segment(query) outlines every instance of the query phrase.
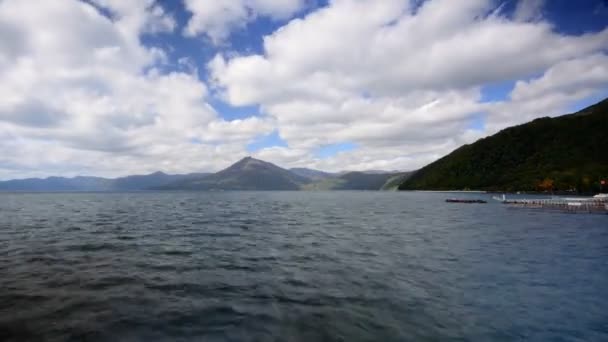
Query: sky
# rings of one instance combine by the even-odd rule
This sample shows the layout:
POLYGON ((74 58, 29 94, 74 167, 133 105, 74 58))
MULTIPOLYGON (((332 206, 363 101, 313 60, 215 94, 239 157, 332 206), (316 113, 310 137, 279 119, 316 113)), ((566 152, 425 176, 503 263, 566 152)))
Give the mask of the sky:
POLYGON ((0 0, 0 179, 55 176, 93 175, 110 177, 163 171, 168 173, 215 172, 248 155, 286 167, 306 167, 330 171, 353 170, 415 170, 463 145, 535 118, 570 113, 608 97, 608 1, 604 0, 238 0, 52 0, 0 0))

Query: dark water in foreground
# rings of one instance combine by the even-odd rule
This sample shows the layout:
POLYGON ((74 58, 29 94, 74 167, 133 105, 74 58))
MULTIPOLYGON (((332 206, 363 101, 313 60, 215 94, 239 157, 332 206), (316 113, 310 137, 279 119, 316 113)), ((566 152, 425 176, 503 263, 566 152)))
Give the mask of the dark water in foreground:
POLYGON ((428 193, 339 192, 238 192, 226 193, 34 194, 0 194, 0 340, 103 341, 200 340, 214 341, 608 341, 608 215, 567 214, 508 208, 494 202, 485 205, 445 204, 443 200, 454 195, 428 193))

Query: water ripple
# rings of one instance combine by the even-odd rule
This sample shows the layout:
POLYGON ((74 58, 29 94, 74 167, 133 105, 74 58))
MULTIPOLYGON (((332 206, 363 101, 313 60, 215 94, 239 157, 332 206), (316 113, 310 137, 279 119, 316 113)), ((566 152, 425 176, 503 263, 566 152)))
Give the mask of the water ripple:
POLYGON ((510 210, 492 202, 485 206, 451 206, 444 203, 442 194, 361 192, 278 192, 272 193, 238 192, 226 193, 7 194, 0 194, 0 341, 138 341, 159 340, 182 341, 485 341, 608 340, 608 315, 603 304, 607 301, 608 217, 510 210))

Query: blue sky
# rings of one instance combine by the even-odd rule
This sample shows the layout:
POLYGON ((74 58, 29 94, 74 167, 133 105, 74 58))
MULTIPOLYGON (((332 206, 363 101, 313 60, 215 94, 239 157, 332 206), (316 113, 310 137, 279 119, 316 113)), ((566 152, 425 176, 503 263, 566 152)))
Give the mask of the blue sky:
POLYGON ((0 23, 4 44, 0 45, 0 96, 0 179, 34 176, 90 174, 110 176, 161 170, 170 173, 219 170, 247 154, 288 167, 309 167, 327 170, 416 169, 458 147, 502 129, 540 117, 569 113, 608 97, 608 3, 603 0, 470 0, 466 1, 432 0, 334 0, 235 0, 230 2, 199 0, 144 0, 127 2, 118 0, 61 0, 43 3, 33 0, 6 0, 0 3, 0 23))

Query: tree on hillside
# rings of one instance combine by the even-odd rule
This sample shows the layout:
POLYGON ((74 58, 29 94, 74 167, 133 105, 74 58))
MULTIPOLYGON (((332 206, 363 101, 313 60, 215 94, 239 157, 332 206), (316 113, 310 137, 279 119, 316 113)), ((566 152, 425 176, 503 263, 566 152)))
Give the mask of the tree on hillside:
POLYGON ((550 178, 546 178, 540 182, 537 186, 537 188, 539 191, 546 192, 553 192, 554 180, 550 178))

